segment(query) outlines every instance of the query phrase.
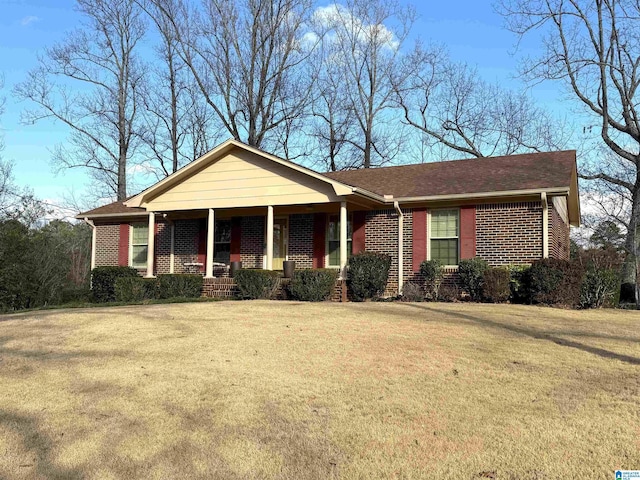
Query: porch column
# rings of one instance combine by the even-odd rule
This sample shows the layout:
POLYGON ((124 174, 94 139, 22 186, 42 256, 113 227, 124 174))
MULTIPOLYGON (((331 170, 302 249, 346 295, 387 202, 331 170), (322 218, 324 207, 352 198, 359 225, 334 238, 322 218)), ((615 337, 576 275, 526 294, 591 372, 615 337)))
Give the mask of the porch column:
POLYGON ((341 202, 340 211, 340 230, 339 234, 340 246, 340 277, 344 279, 346 276, 347 254, 347 227, 348 223, 347 216, 347 206, 346 202, 341 202))
POLYGON ((149 212, 148 227, 148 241, 147 264, 147 272, 146 277, 150 278, 154 278, 154 253, 155 247, 154 243, 155 239, 155 212, 149 212))
POLYGON ((266 244, 266 270, 273 270, 273 247, 274 225, 274 217, 273 206, 268 206, 267 209, 266 244))
POLYGON ((208 212, 207 240, 206 247, 206 256, 205 263, 206 261, 205 278, 213 278, 213 268, 214 246, 214 239, 215 217, 214 209, 209 209, 208 212))
POLYGON ((174 275, 175 267, 175 222, 171 220, 170 225, 170 231, 171 235, 170 242, 170 260, 169 273, 174 275))

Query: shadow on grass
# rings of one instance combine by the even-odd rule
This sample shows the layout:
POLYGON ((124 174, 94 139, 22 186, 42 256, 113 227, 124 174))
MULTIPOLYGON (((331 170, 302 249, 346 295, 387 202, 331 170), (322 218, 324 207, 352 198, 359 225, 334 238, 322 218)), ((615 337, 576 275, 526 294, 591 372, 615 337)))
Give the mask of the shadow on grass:
POLYGON ((79 479, 84 478, 80 468, 62 468, 56 465, 53 459, 54 443, 48 435, 41 431, 38 421, 28 416, 0 410, 0 425, 10 429, 17 433, 21 438, 21 442, 24 449, 28 453, 20 464, 16 465, 16 471, 25 474, 19 478, 79 479))
MULTIPOLYGON (((421 310, 458 318, 472 323, 484 326, 508 331, 540 340, 544 340, 552 342, 558 345, 573 348, 608 359, 612 359, 635 365, 640 365, 640 358, 628 355, 620 354, 612 351, 571 340, 562 338, 555 334, 551 334, 530 328, 503 323, 459 312, 442 310, 432 307, 406 303, 405 306, 421 310)), ((561 334, 570 335, 574 334, 570 332, 564 332, 561 334)))

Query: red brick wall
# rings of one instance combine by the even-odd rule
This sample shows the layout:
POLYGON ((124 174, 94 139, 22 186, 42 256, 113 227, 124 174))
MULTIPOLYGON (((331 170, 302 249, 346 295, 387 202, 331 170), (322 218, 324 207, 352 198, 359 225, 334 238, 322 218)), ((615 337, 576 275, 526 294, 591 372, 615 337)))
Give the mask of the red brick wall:
POLYGON ((477 256, 486 260, 493 266, 513 264, 526 264, 542 257, 542 207, 541 202, 520 202, 516 203, 490 204, 478 205, 476 211, 476 250, 477 256))
MULTIPOLYGON (((396 295, 398 287, 398 213, 393 209, 367 212, 366 218, 365 237, 366 251, 385 253, 391 257, 391 264, 388 283, 384 295, 396 295)), ((412 270, 413 210, 403 208, 404 217, 403 232, 403 278, 405 282, 415 276, 412 270)))
POLYGON ((155 254, 154 258, 155 262, 154 274, 166 274, 170 273, 171 234, 171 226, 168 222, 162 221, 158 221, 156 225, 155 250, 155 254))
POLYGON ((565 223, 556 209, 554 208, 552 203, 550 201, 549 208, 549 257, 554 258, 568 260, 570 257, 570 226, 565 223))
POLYGON ((96 266, 117 266, 119 258, 120 223, 106 223, 104 224, 96 224, 96 266))
POLYGON ((265 216, 253 216, 249 217, 242 217, 241 224, 242 237, 241 252, 241 260, 243 264, 243 268, 263 268, 263 261, 265 234, 265 216))
POLYGON ((186 263, 198 262, 198 243, 197 241, 200 224, 198 220, 175 220, 175 225, 174 264, 174 273, 186 273, 188 272, 184 265, 186 263))
POLYGON ((288 259, 296 262, 296 268, 313 268, 313 231, 314 227, 312 214, 297 214, 289 216, 289 232, 288 259))

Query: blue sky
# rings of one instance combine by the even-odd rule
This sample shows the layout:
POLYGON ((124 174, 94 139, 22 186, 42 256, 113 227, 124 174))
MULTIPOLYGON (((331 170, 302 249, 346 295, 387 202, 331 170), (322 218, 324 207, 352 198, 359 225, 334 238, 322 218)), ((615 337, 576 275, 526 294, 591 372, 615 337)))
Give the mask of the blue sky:
MULTIPOLYGON (((80 19, 74 8, 74 0, 0 0, 0 70, 5 76, 5 89, 0 94, 7 96, 6 113, 0 121, 4 130, 6 147, 3 157, 15 161, 14 173, 18 184, 31 186, 39 197, 54 201, 73 190, 80 195, 87 182, 86 172, 78 170, 55 173, 50 163, 50 149, 56 144, 65 141, 67 130, 59 125, 44 121, 35 125, 20 125, 20 112, 28 105, 14 101, 11 95, 11 87, 23 79, 27 71, 36 66, 38 54, 46 47, 63 38, 65 33, 78 26, 80 19)), ((501 82, 506 86, 515 84, 514 78, 519 60, 511 55, 516 38, 502 27, 502 18, 495 13, 489 1, 459 0, 455 2, 421 2, 416 5, 420 17, 413 29, 413 34, 422 38, 426 42, 431 40, 446 45, 454 59, 477 65, 485 80, 501 82)), ((532 94, 537 101, 558 110, 560 94, 557 85, 536 86, 532 94)), ((535 54, 535 43, 520 45, 518 57, 528 49, 535 54)), ((332 2, 317 2, 323 6, 332 2)))

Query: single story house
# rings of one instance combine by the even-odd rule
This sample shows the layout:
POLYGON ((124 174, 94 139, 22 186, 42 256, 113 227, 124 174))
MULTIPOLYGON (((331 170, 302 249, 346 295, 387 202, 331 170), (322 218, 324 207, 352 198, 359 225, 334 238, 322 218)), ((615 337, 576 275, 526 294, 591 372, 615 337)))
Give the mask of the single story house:
POLYGON ((294 260, 297 268, 337 268, 344 279, 349 256, 365 250, 387 253, 392 259, 387 294, 401 293, 404 283, 417 279, 421 261, 438 258, 454 276, 459 260, 480 256, 493 265, 528 264, 539 258, 569 258, 569 226, 581 224, 575 151, 537 153, 345 171, 319 173, 231 139, 137 195, 77 215, 94 226, 91 266, 130 265, 149 277, 165 273, 203 273, 206 286, 229 281, 227 264, 241 260, 243 268, 282 269, 284 260, 294 260))

